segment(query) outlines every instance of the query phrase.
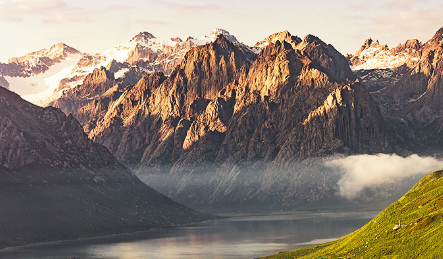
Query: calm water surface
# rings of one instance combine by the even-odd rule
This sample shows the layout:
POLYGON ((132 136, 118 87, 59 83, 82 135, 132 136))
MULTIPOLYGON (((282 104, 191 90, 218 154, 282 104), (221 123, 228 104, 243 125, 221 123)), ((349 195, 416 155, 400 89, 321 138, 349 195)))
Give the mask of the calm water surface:
POLYGON ((195 259, 220 258, 254 258, 272 254, 281 251, 294 249, 299 247, 331 241, 358 229, 375 216, 378 212, 348 213, 323 213, 280 215, 254 216, 230 218, 177 227, 126 234, 70 241, 56 242, 0 250, 0 258, 17 259, 31 258, 36 259, 96 259, 135 259, 139 258, 162 259, 191 258, 195 259))

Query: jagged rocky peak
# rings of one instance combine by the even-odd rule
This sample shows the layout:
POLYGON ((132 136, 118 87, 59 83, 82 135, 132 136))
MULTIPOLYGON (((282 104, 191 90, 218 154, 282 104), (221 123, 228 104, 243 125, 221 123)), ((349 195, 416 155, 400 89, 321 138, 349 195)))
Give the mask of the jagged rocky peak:
POLYGON ((54 59, 65 57, 69 54, 82 54, 81 52, 74 48, 67 45, 63 43, 59 43, 54 45, 48 50, 48 54, 47 54, 49 58, 54 59))
POLYGON ((306 35, 303 39, 302 42, 310 43, 314 42, 318 41, 316 42, 323 43, 323 44, 325 43, 316 36, 311 34, 306 35))
POLYGON ((256 43, 254 47, 263 48, 267 46, 271 43, 276 43, 277 41, 281 41, 281 42, 285 41, 289 43, 295 47, 298 44, 303 40, 297 36, 292 36, 289 31, 286 30, 282 32, 275 33, 267 37, 262 41, 256 43))
POLYGON ((322 70, 327 72, 331 80, 339 81, 341 82, 346 80, 349 82, 355 81, 355 77, 349 67, 346 58, 341 54, 331 45, 324 42, 319 38, 313 35, 307 35, 302 39, 296 36, 292 36, 287 30, 282 32, 276 33, 269 36, 262 41, 257 43, 255 47, 265 50, 267 46, 280 42, 280 46, 284 47, 288 46, 300 52, 303 56, 308 58, 322 68, 322 70))
POLYGON ((409 39, 411 40, 407 40, 403 45, 405 49, 419 50, 422 46, 421 42, 417 39, 409 39))
POLYGON ((171 38, 171 41, 179 43, 184 42, 178 37, 174 37, 176 38, 171 38))
POLYGON ((246 51, 252 52, 256 54, 258 54, 259 50, 258 48, 248 46, 238 41, 236 37, 228 32, 229 31, 220 28, 216 28, 207 36, 205 36, 198 39, 190 37, 188 37, 187 41, 190 41, 194 44, 198 46, 205 45, 214 42, 218 37, 222 35, 223 37, 232 43, 240 48, 241 48, 246 51))
POLYGON ((331 80, 339 82, 353 82, 356 78, 350 69, 346 58, 331 45, 326 43, 316 36, 308 34, 304 37, 301 43, 296 46, 297 51, 298 50, 318 65, 325 71, 327 72, 331 80))
POLYGON ((155 36, 148 32, 140 32, 140 33, 133 37, 131 40, 132 41, 138 42, 143 41, 149 41, 147 40, 155 38, 155 36))
POLYGON ((128 69, 132 66, 129 63, 125 62, 124 63, 118 62, 114 59, 106 66, 106 69, 110 71, 111 73, 115 73, 119 71, 124 68, 128 69))
POLYGON ((209 99, 217 95, 217 93, 233 79, 237 70, 241 68, 244 64, 248 63, 256 58, 255 54, 229 40, 222 33, 216 37, 215 41, 208 44, 191 49, 185 56, 180 65, 175 68, 171 75, 171 80, 178 80, 179 84, 174 82, 174 87, 178 92, 177 94, 186 96, 182 109, 186 109, 196 98, 202 98, 209 99), (182 81, 187 82, 186 85, 181 84, 182 81))
MULTIPOLYGON (((63 43, 59 43, 52 46, 48 49, 43 49, 38 51, 32 52, 20 57, 13 57, 8 60, 8 63, 4 64, 0 63, 0 69, 3 76, 17 77, 21 77, 25 78, 42 73, 48 70, 52 66, 57 63, 64 61, 70 55, 78 55, 78 58, 82 53, 75 49, 63 43)), ((11 85, 11 89, 14 89, 15 85, 11 85)), ((73 56, 70 58, 74 58, 73 56)))
POLYGON ((63 43, 59 43, 52 46, 48 49, 43 49, 38 51, 27 53, 29 54, 19 57, 13 57, 8 60, 8 64, 14 63, 18 64, 29 63, 33 63, 29 60, 35 59, 46 58, 50 58, 51 60, 56 62, 67 57, 68 54, 81 54, 81 52, 63 43))
POLYGON ((429 44, 432 43, 438 43, 442 41, 443 39, 443 27, 441 27, 428 42, 429 44))
POLYGON ((214 38, 214 40, 217 36, 222 35, 228 40, 234 43, 238 43, 238 42, 237 38, 233 35, 232 35, 226 30, 219 28, 215 28, 211 33, 209 37, 214 38))
POLYGON ((95 68, 92 73, 87 75, 84 81, 84 84, 95 84, 108 80, 114 80, 114 74, 112 73, 104 67, 103 66, 99 68, 95 68))
POLYGON ((401 44, 391 49, 386 45, 380 45, 378 40, 375 41, 370 38, 368 38, 357 52, 353 55, 348 55, 347 58, 354 71, 355 70, 387 69, 393 69, 401 67, 405 65, 408 67, 413 67, 417 63, 420 56, 420 51, 422 46, 420 42, 416 39, 407 40, 404 44, 401 44))
POLYGON ((385 45, 381 46, 378 40, 375 40, 375 41, 371 38, 367 38, 364 43, 361 47, 355 54, 357 56, 359 56, 362 52, 371 48, 380 49, 378 48, 389 49, 387 45, 385 45))

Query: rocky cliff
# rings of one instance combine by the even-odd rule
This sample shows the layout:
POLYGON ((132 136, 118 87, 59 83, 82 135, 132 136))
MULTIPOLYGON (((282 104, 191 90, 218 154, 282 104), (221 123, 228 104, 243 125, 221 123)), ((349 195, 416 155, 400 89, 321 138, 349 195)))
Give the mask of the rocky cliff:
MULTIPOLYGON (((272 187, 269 180, 279 171, 283 179, 295 175, 290 181, 279 182, 284 190, 289 190, 290 183, 300 183, 313 176, 297 170, 295 164, 309 157, 325 156, 336 153, 348 154, 388 152, 393 151, 393 143, 376 104, 364 86, 358 82, 349 67, 346 59, 330 45, 311 35, 306 36, 303 40, 283 32, 284 41, 270 39, 258 56, 248 49, 242 48, 220 36, 212 43, 191 49, 167 79, 161 74, 149 74, 133 87, 127 88, 120 97, 92 127, 88 123, 89 137, 105 145, 125 164, 135 169, 141 178, 159 187, 170 196, 197 207, 212 206, 213 208, 230 200, 232 207, 241 205, 248 199, 255 199, 258 205, 264 198, 275 201, 281 198, 282 189, 272 187), (168 185, 165 176, 176 179, 168 185), (199 183, 206 178, 206 184, 199 183)), ((332 197, 334 176, 318 175, 327 184, 320 188, 322 192, 312 195, 319 186, 318 182, 310 186, 300 184, 285 198, 287 207, 311 199, 316 200, 332 197)))
MULTIPOLYGON (((440 147, 442 142, 442 136, 441 129, 442 123, 441 88, 442 90, 441 77, 443 70, 441 63, 441 59, 443 39, 443 29, 439 29, 436 33, 433 38, 422 44, 415 40, 410 40, 390 51, 402 53, 409 53, 406 61, 399 58, 400 63, 398 68, 389 68, 394 74, 385 84, 382 80, 375 78, 367 78, 363 75, 363 81, 370 81, 369 84, 377 85, 382 85, 379 90, 373 93, 374 98, 381 104, 381 108, 384 116, 402 144, 406 149, 425 154, 432 154, 439 153, 443 151, 440 147)), ((370 73, 376 73, 380 71, 379 69, 372 69, 370 73)))
POLYGON ((131 172, 119 163, 106 148, 89 140, 77 120, 71 115, 67 116, 58 109, 52 107, 44 108, 38 107, 23 100, 17 95, 0 87, 0 199, 3 209, 0 218, 0 247, 29 244, 38 242, 78 238, 134 231, 206 219, 210 217, 189 209, 167 198, 144 184, 131 172))
POLYGON ((417 64, 421 55, 422 44, 416 39, 407 40, 404 44, 400 44, 394 48, 390 48, 386 45, 380 45, 380 43, 369 38, 364 43, 358 51, 353 55, 347 55, 351 67, 356 74, 365 84, 369 91, 374 92, 396 83, 406 72, 417 64))

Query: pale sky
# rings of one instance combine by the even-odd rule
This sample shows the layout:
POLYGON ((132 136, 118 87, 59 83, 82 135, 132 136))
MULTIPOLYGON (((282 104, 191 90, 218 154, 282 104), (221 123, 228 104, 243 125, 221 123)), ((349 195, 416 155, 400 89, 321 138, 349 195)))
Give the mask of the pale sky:
POLYGON ((306 0, 302 1, 292 0, 192 0, 188 1, 166 0, 77 0, 73 1, 59 0, 0 0, 0 62, 6 62, 11 57, 24 55, 29 52, 47 48, 56 43, 63 42, 83 52, 100 53, 106 49, 116 46, 129 40, 141 31, 148 31, 158 38, 163 39, 178 37, 184 40, 189 36, 198 38, 207 35, 215 28, 222 28, 236 36, 238 40, 248 45, 252 45, 273 33, 287 30, 292 34, 302 38, 308 34, 316 35, 327 43, 331 44, 343 54, 356 52, 367 38, 377 39, 383 44, 393 47, 415 37, 421 41, 427 41, 443 24, 443 2, 436 0, 398 0, 384 1, 378 0, 364 1, 336 0, 306 0))

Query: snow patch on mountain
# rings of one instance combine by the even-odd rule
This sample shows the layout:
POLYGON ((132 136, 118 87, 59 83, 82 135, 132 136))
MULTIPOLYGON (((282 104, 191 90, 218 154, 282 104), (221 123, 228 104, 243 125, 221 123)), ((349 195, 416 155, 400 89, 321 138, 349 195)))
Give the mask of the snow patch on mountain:
POLYGON ((114 77, 115 79, 122 78, 125 74, 127 72, 131 69, 127 68, 122 68, 122 69, 114 73, 114 77))
POLYGON ((198 46, 199 46, 214 42, 217 37, 217 36, 222 35, 228 40, 232 42, 233 43, 239 44, 239 42, 236 38, 236 37, 232 35, 227 31, 223 29, 219 28, 215 28, 210 34, 209 36, 205 36, 198 39, 190 38, 192 42, 198 46))
POLYGON ((24 99, 31 102, 35 103, 39 100, 52 96, 55 90, 58 86, 60 79, 64 78, 70 74, 72 70, 75 66, 82 56, 81 54, 69 54, 65 59, 49 67, 49 69, 44 73, 34 74, 29 77, 17 77, 5 76, 6 81, 8 81, 10 90, 15 92, 20 95, 24 99))
POLYGON ((409 61, 417 61, 418 63, 418 58, 412 58, 408 52, 395 53, 391 53, 391 51, 379 48, 371 47, 366 49, 358 56, 360 60, 364 60, 364 62, 360 64, 355 66, 351 66, 351 70, 372 69, 383 69, 396 68, 401 66, 409 61))
POLYGON ((250 47, 239 42, 236 37, 225 30, 216 27, 208 36, 197 39, 189 37, 185 42, 178 38, 164 39, 158 39, 148 32, 141 32, 129 41, 115 47, 106 50, 99 54, 87 53, 82 53, 62 43, 55 45, 48 49, 30 53, 26 56, 10 59, 16 64, 22 64, 23 69, 4 78, 10 83, 10 88, 27 100, 39 105, 44 105, 60 96, 63 90, 75 87, 82 84, 86 76, 93 72, 95 68, 108 67, 113 60, 124 65, 125 69, 113 70, 115 79, 122 78, 128 70, 128 66, 136 66, 145 73, 160 71, 168 75, 190 49, 196 46, 214 42, 219 35, 223 35, 228 40, 247 51, 258 53, 260 48, 250 47), (50 63, 46 64, 48 59, 50 63))
POLYGON ((294 47, 303 41, 302 40, 302 39, 297 36, 292 36, 286 29, 285 31, 272 34, 267 37, 263 40, 255 44, 255 48, 259 50, 260 50, 271 44, 275 44, 278 41, 282 42, 285 41, 289 43, 294 47))
POLYGON ((210 34, 209 36, 205 36, 198 39, 197 39, 190 37, 189 38, 195 45, 199 46, 208 44, 214 42, 219 35, 223 35, 226 39, 234 44, 254 53, 257 54, 261 51, 261 48, 248 46, 238 41, 236 37, 225 30, 220 28, 215 28, 210 34))
POLYGON ((387 45, 380 45, 378 40, 374 41, 370 38, 368 38, 359 50, 353 55, 348 55, 348 59, 351 64, 351 69, 354 71, 360 70, 383 69, 391 69, 400 67, 406 64, 411 67, 417 63, 419 59, 419 53, 420 43, 416 40, 408 40, 405 44, 401 44, 394 48, 389 49, 387 45))

